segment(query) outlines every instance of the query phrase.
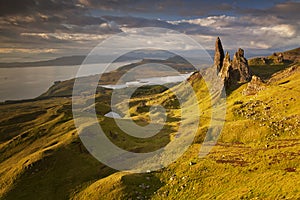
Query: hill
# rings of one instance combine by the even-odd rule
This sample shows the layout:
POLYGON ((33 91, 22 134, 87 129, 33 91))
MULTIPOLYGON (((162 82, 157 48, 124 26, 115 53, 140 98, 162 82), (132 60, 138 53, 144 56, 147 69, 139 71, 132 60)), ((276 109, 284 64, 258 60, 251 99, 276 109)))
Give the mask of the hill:
POLYGON ((300 63, 300 48, 295 49, 284 52, 282 52, 272 53, 274 54, 269 56, 263 57, 258 57, 250 59, 249 60, 249 65, 251 65, 251 70, 255 73, 259 74, 261 78, 265 79, 269 79, 273 73, 280 71, 293 64, 300 63))
MULTIPOLYGON (((87 56, 83 55, 72 55, 74 56, 69 56, 59 57, 54 59, 38 61, 30 62, 16 62, 0 63, 0 68, 19 67, 33 67, 54 66, 79 65, 81 65, 87 56)), ((173 56, 174 55, 166 51, 158 50, 137 50, 135 51, 130 52, 127 54, 123 55, 116 60, 114 61, 116 62, 120 62, 136 60, 140 60, 145 58, 152 59, 156 59, 163 60, 173 56)), ((100 62, 101 63, 107 63, 109 59, 109 56, 89 55, 89 59, 88 60, 85 64, 96 64, 100 62)))
MULTIPOLYGON (((213 96, 208 94, 207 86, 199 72, 195 72, 189 79, 200 104, 187 104, 189 110, 201 108, 200 124, 193 142, 186 152, 178 160, 167 167, 153 172, 137 174, 118 172, 100 163, 88 153, 79 138, 73 122, 70 98, 62 97, 63 95, 70 96, 72 89, 72 80, 56 83, 41 98, 33 101, 21 102, 0 105, 2 115, 0 123, 0 199, 179 199, 268 199, 300 199, 300 106, 299 102, 300 66, 296 58, 293 62, 281 62, 277 65, 273 63, 259 63, 250 58, 249 67, 255 77, 249 82, 242 83, 228 94, 226 98, 227 111, 225 125, 217 143, 206 157, 199 159, 199 150, 211 120, 211 100, 213 96)), ((149 89, 137 91, 130 101, 130 116, 125 116, 123 120, 132 117, 136 123, 144 125, 150 122, 149 109, 152 105, 159 104, 166 106, 168 115, 166 126, 155 138, 141 139, 130 137, 116 126, 113 119, 103 116, 111 110, 110 97, 112 90, 99 87, 94 105, 92 101, 86 101, 86 110, 95 105, 98 119, 109 139, 121 148, 136 152, 147 152, 165 145, 174 139, 180 119, 180 106, 172 91, 165 88, 148 93, 149 89), (109 132, 118 133, 117 136, 109 132)), ((173 90, 184 91, 184 82, 174 86, 173 90)), ((134 66, 127 66, 114 74, 117 79, 121 70, 125 71, 134 66)), ((125 106, 121 103, 115 106, 121 111, 125 106)), ((189 122, 193 123, 195 119, 191 117, 189 122)), ((110 83, 109 74, 106 83, 110 83)), ((82 128, 90 128, 89 124, 82 128)))
POLYGON ((86 56, 65 56, 67 57, 62 57, 50 60, 41 61, 31 62, 18 62, 4 63, 0 63, 0 67, 2 68, 13 67, 32 67, 51 66, 57 66, 76 65, 80 65, 84 60, 86 56))

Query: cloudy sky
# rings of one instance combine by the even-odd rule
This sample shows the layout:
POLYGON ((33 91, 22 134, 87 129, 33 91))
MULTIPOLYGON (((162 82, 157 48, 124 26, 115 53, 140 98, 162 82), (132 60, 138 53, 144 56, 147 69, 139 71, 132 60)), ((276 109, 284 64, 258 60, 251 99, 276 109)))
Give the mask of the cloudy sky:
POLYGON ((300 1, 264 0, 245 0, 241 1, 229 0, 225 1, 215 0, 206 1, 194 0, 163 0, 159 1, 153 0, 65 0, 0 0, 0 62, 23 61, 42 60, 71 55, 84 55, 89 53, 98 43, 114 34, 128 31, 132 28, 149 27, 158 27, 172 29, 189 35, 201 44, 205 49, 210 50, 214 48, 215 37, 220 36, 226 50, 232 51, 242 46, 249 55, 269 54, 275 51, 282 51, 300 46, 300 38, 299 34, 300 26, 300 1))

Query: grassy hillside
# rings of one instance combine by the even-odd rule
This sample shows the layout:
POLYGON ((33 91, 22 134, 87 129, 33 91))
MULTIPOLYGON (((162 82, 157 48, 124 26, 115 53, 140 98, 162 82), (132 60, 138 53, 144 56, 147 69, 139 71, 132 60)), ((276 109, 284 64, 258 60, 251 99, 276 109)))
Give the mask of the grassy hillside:
MULTIPOLYGON (((82 144, 77 134, 72 118, 71 101, 70 97, 59 97, 69 89, 70 83, 64 82, 52 87, 46 95, 46 99, 0 105, 1 118, 0 125, 0 199, 138 199, 205 199, 300 199, 300 106, 299 102, 300 92, 300 68, 299 64, 284 63, 277 67, 271 64, 263 65, 257 64, 250 66, 254 74, 264 77, 263 88, 252 95, 243 95, 249 84, 245 84, 230 93, 226 100, 227 107, 226 122, 218 141, 208 156, 199 159, 199 151, 207 129, 211 120, 211 97, 204 82, 196 72, 190 79, 199 101, 199 105, 191 105, 186 109, 201 109, 200 125, 193 143, 184 155, 167 167, 155 172, 136 174, 118 172, 100 163, 88 153, 82 144)), ((149 106, 159 103, 167 107, 168 119, 161 133, 151 139, 139 139, 131 137, 115 127, 112 119, 103 116, 110 111, 110 100, 111 90, 99 88, 96 98, 96 108, 99 120, 111 141, 122 148, 136 152, 146 152, 154 148, 158 148, 173 140, 176 133, 180 115, 180 108, 177 100, 172 92, 154 85, 150 90, 142 88, 136 92, 130 102, 130 116, 139 124, 146 125, 149 121, 149 106), (119 134, 117 138, 109 134, 112 129, 119 134)), ((175 86, 180 92, 184 87, 180 84, 175 86)), ((123 104, 117 104, 118 109, 122 110, 123 104)), ((87 110, 91 105, 90 101, 86 102, 87 110)), ((191 116, 190 123, 194 120, 191 116)))
POLYGON ((260 76, 261 78, 266 80, 270 78, 275 73, 285 69, 290 66, 294 64, 300 63, 300 48, 296 48, 285 52, 279 53, 275 53, 272 55, 264 57, 258 57, 250 59, 249 60, 249 66, 251 71, 255 74, 260 76))

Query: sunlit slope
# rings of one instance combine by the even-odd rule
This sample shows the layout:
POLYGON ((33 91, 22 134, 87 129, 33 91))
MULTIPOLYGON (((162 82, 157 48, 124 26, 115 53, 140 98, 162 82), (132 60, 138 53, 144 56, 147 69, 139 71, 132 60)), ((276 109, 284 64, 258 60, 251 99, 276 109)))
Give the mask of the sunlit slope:
MULTIPOLYGON (((205 134, 211 123, 211 101, 214 97, 208 93, 206 84, 199 75, 194 75, 190 80, 195 91, 199 104, 185 102, 187 110, 199 109, 201 115, 198 129, 195 136, 194 142, 183 156, 166 168, 156 172, 140 174, 131 174, 115 171, 101 164, 89 154, 79 140, 72 118, 71 103, 71 98, 52 98, 28 102, 1 105, 0 140, 0 165, 1 199, 8 199, 138 199, 176 199, 180 198, 185 199, 249 199, 253 198, 266 199, 295 199, 300 198, 300 123, 299 87, 300 75, 299 65, 295 65, 274 75, 263 84, 264 88, 253 95, 243 95, 243 91, 247 89, 247 84, 243 85, 226 97, 227 110, 225 118, 226 122, 217 144, 209 155, 200 159, 198 155, 205 134)), ((163 93, 146 94, 140 93, 130 100, 130 115, 126 115, 124 120, 134 119, 138 124, 145 125, 150 122, 149 109, 152 105, 160 104, 165 106, 169 117, 163 131, 151 140, 140 140, 131 137, 114 126, 114 120, 102 116, 111 109, 108 103, 110 91, 98 93, 96 108, 99 120, 111 141, 123 148, 136 152, 149 151, 154 148, 159 148, 173 139, 176 135, 177 128, 181 119, 180 107, 172 91, 159 90, 163 93), (108 131, 118 132, 118 137, 111 136, 108 131)), ((173 86, 183 93, 183 88, 180 84, 173 86)), ((191 123, 195 120, 193 116, 186 120, 191 123)), ((86 102, 86 109, 90 109, 90 102, 86 102)), ((123 107, 120 103, 117 107, 121 111, 123 107)))
POLYGON ((298 64, 300 63, 300 48, 296 48, 291 50, 279 53, 274 53, 273 55, 262 57, 258 57, 250 59, 249 59, 248 63, 251 70, 255 75, 259 75, 262 79, 268 79, 275 73, 285 69, 291 66, 291 65, 298 64))
MULTIPOLYGON (((296 64, 291 67, 275 74, 267 83, 263 83, 265 88, 253 95, 243 95, 243 91, 247 89, 248 84, 243 85, 227 97, 227 109, 226 122, 218 143, 210 154, 203 159, 199 158, 200 143, 207 129, 201 127, 209 126, 209 120, 203 120, 195 140, 189 151, 176 162, 164 170, 152 174, 159 177, 163 186, 152 195, 152 199, 174 199, 180 197, 184 199, 249 199, 253 198, 274 199, 290 198, 295 199, 300 198, 300 178, 299 174, 300 148, 300 115, 299 94, 300 66, 296 64)), ((203 118, 209 117, 209 96, 202 97, 206 88, 202 79, 195 79, 193 86, 199 98, 199 106, 203 109, 203 118)), ((167 100, 162 95, 158 98, 149 100, 147 105, 157 101, 167 104, 167 100)), ((132 106, 132 112, 137 116, 143 117, 143 112, 139 112, 138 107, 132 106)), ((137 189, 136 194, 129 190, 135 197, 142 197, 137 189)), ((141 183, 137 181, 136 187, 141 183)), ((163 95, 168 96, 168 91, 163 95)), ((136 101, 134 105, 139 105, 136 101)), ((176 114, 176 109, 172 111, 176 114)))
MULTIPOLYGON (((246 96, 242 94, 247 87, 247 83, 231 93, 227 98, 227 109, 226 122, 218 143, 207 157, 202 159, 198 157, 203 135, 209 125, 210 120, 202 120, 194 143, 187 152, 178 161, 167 168, 158 172, 153 172, 149 174, 141 174, 141 179, 135 178, 130 187, 119 179, 120 175, 112 174, 108 180, 97 182, 79 194, 80 199, 90 197, 94 199, 109 198, 113 195, 122 195, 114 197, 125 197, 161 199, 174 199, 180 197, 186 199, 249 199, 253 198, 274 199, 290 198, 295 199, 300 197, 299 187, 300 181, 299 171, 300 145, 299 103, 299 83, 300 77, 299 66, 297 65, 274 75, 268 83, 264 83, 265 88, 254 95, 246 96), (158 177, 159 182, 155 184, 147 182, 150 176, 158 177), (104 188, 108 193, 101 192, 100 188, 104 188), (106 184, 109 179, 111 184, 106 184), (108 190, 107 185, 112 185, 108 190), (118 185, 115 190, 113 185, 118 185)), ((173 100, 171 91, 166 91, 161 95, 132 99, 131 115, 136 119, 148 120, 147 110, 139 107, 149 107, 157 103, 168 105, 168 98, 172 103, 169 113, 178 117, 177 103, 173 100)), ((203 100, 197 105, 203 109, 203 119, 209 118, 210 114, 209 103, 210 98, 204 93, 207 89, 202 79, 194 79, 193 86, 199 99, 203 100)), ((172 124, 177 122, 168 122, 172 124)))
POLYGON ((112 173, 114 171, 101 164, 91 156, 87 152, 79 140, 73 124, 70 99, 60 98, 54 98, 49 100, 36 101, 25 103, 3 105, 0 107, 2 115, 1 118, 1 136, 0 153, 1 165, 0 174, 1 196, 7 199, 67 199, 72 192, 90 182, 112 173))

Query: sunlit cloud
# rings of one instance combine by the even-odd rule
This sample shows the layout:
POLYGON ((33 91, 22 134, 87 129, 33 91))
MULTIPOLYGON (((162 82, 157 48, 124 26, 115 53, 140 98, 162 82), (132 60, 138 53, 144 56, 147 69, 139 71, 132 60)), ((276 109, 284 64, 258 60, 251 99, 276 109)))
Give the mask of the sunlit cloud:
POLYGON ((45 39, 49 39, 54 38, 59 40, 74 41, 86 41, 95 40, 100 41, 108 37, 109 35, 88 34, 77 33, 21 33, 21 36, 38 37, 45 39))
POLYGON ((271 47, 271 46, 266 44, 262 42, 250 41, 250 45, 252 48, 263 49, 267 49, 271 47))
POLYGON ((295 36, 296 32, 296 30, 293 26, 286 24, 282 24, 278 25, 270 27, 262 27, 261 30, 262 31, 267 34, 268 33, 276 34, 282 37, 291 37, 295 36))
POLYGON ((54 53, 59 51, 56 49, 38 49, 28 48, 30 49, 26 48, 0 48, 0 52, 1 54, 16 53, 27 53, 31 54, 42 53, 54 53))
POLYGON ((177 25, 181 23, 186 23, 198 25, 203 26, 220 26, 221 23, 224 26, 226 26, 228 23, 233 22, 237 20, 237 18, 232 16, 221 15, 219 16, 210 16, 205 18, 189 19, 185 19, 173 21, 168 21, 169 23, 177 25))
MULTIPOLYGON (((21 53, 30 55, 37 54, 36 60, 40 58, 39 49, 43 49, 50 56, 63 56, 73 54, 86 54, 100 42, 116 34, 124 32, 129 34, 134 28, 153 27, 165 28, 184 33, 193 38, 205 48, 211 51, 214 47, 214 41, 217 36, 221 37, 225 49, 231 51, 239 47, 259 53, 259 50, 265 49, 269 52, 296 48, 300 41, 299 34, 300 29, 299 14, 300 3, 292 1, 275 2, 271 1, 263 1, 259 2, 260 7, 255 6, 256 2, 251 3, 242 1, 238 2, 231 0, 217 5, 212 1, 190 1, 186 2, 181 0, 169 1, 139 1, 131 0, 121 1, 117 0, 113 1, 105 0, 100 2, 95 0, 55 1, 22 1, 18 2, 7 0, 2 1, 7 6, 0 8, 0 31, 1 52, 20 52, 16 54, 10 54, 19 56, 21 53), (60 49, 53 54, 45 49, 60 49), (27 49, 33 49, 29 53, 27 49)), ((189 48, 180 45, 178 48, 189 48)), ((154 42, 147 40, 148 44, 154 42)))

